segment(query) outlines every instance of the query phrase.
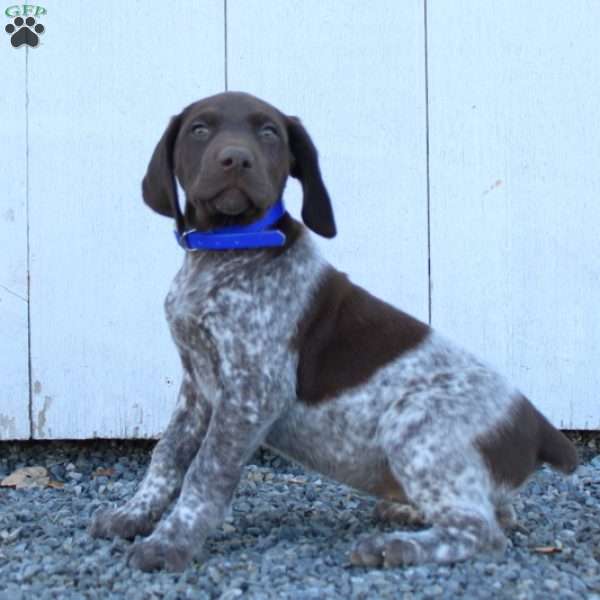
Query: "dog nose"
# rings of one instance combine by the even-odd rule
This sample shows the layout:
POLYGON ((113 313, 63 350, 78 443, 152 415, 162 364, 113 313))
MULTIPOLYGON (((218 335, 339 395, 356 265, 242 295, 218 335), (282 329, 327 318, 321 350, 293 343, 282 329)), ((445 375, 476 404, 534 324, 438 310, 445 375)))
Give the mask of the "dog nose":
POLYGON ((237 169, 239 170, 252 168, 252 157, 249 151, 243 147, 227 146, 220 151, 217 158, 224 171, 227 171, 237 169))

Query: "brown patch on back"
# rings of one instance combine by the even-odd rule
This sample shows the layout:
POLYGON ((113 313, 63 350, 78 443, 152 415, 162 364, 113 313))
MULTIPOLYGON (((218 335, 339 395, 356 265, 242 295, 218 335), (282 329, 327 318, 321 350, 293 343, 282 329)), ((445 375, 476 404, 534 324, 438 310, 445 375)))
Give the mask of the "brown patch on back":
POLYGON ((516 399, 509 419, 494 430, 479 437, 476 443, 484 458, 496 483, 506 485, 513 488, 520 486, 542 462, 547 462, 553 467, 566 473, 572 472, 577 466, 577 457, 575 447, 560 431, 553 427, 543 415, 523 395, 516 399))
POLYGON ((351 283, 346 275, 330 267, 324 275, 312 304, 298 325, 298 332, 294 340, 294 348, 300 353, 297 374, 297 397, 308 404, 315 404, 337 395, 344 390, 366 382, 376 370, 390 362, 403 353, 415 347, 427 336, 429 329, 427 325, 371 295, 363 289, 351 283))

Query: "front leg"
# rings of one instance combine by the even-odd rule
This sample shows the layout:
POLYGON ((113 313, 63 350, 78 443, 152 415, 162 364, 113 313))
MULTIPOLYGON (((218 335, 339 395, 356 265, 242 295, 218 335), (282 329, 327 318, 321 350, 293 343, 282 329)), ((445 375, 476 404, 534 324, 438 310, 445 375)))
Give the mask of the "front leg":
POLYGON ((148 535, 153 529, 155 524, 180 490, 185 473, 190 463, 197 452, 207 431, 210 418, 210 405, 194 388, 193 382, 188 372, 185 370, 176 408, 168 427, 153 451, 150 465, 145 476, 136 493, 126 504, 118 508, 100 508, 94 513, 90 527, 90 534, 95 537, 119 537, 131 539, 138 535, 148 535))
POLYGON ((204 443, 191 464, 185 477, 181 493, 171 513, 161 521, 150 537, 132 546, 129 559, 132 566, 147 571, 162 568, 174 571, 182 571, 201 547, 207 536, 222 523, 240 479, 244 465, 266 436, 274 421, 283 410, 281 395, 272 393, 265 396, 264 391, 258 390, 259 398, 254 397, 258 387, 255 380, 250 383, 238 379, 239 387, 238 394, 227 394, 222 397, 214 411, 204 443), (254 394, 251 399, 240 399, 239 392, 254 394))

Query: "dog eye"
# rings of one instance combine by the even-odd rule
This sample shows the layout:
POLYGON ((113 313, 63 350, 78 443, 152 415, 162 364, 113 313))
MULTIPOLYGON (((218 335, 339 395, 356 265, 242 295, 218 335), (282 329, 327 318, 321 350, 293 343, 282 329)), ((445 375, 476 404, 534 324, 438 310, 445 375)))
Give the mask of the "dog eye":
POLYGON ((194 136, 201 139, 205 139, 209 136, 210 132, 209 128, 204 124, 197 124, 193 126, 191 131, 194 136))
POLYGON ((259 137, 266 139, 274 139, 279 136, 278 132, 275 126, 271 125, 264 125, 259 131, 259 137))

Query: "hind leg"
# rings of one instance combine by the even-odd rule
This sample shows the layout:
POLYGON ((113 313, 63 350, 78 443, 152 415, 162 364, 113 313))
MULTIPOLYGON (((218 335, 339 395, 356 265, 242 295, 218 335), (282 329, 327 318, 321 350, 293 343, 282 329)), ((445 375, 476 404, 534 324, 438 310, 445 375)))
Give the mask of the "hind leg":
POLYGON ((458 510, 454 510, 429 529, 416 532, 398 532, 374 535, 361 540, 355 547, 350 558, 352 564, 358 566, 395 566, 433 562, 440 563, 451 563, 465 560, 474 556, 481 551, 504 550, 505 541, 486 517, 471 510, 462 513, 458 510))
POLYGON ((430 562, 446 563, 464 560, 483 551, 503 549, 506 541, 497 521, 492 497, 491 482, 480 456, 461 431, 429 418, 426 408, 419 407, 412 416, 406 409, 401 420, 394 415, 384 420, 385 426, 381 428, 381 440, 388 459, 391 471, 405 491, 408 498, 432 526, 425 531, 381 533, 368 537, 357 544, 351 556, 351 562, 356 565, 369 566, 389 566, 430 562))
MULTIPOLYGON (((376 503, 373 512, 373 518, 377 521, 392 523, 409 526, 426 526, 425 516, 415 507, 408 503, 393 502, 385 500, 381 500, 376 503)), ((504 496, 494 501, 496 519, 501 528, 506 530, 515 529, 518 525, 516 514, 511 502, 511 497, 504 496)))

